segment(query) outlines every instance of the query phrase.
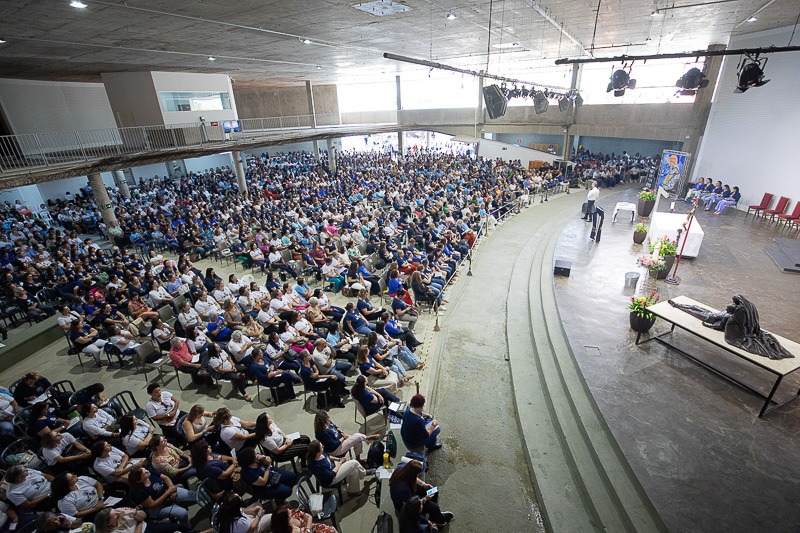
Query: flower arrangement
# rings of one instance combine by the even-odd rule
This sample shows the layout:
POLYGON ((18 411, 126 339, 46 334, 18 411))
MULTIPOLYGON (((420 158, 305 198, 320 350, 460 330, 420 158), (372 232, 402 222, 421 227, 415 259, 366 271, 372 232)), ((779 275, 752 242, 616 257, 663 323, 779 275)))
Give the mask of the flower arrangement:
POLYGON ((656 292, 651 292, 650 294, 645 296, 631 297, 628 308, 631 313, 649 320, 654 318, 654 315, 647 310, 648 307, 657 303, 661 299, 656 292))
POLYGON ((648 229, 646 225, 644 223, 640 223, 635 226, 634 232, 639 233, 647 233, 648 229))
POLYGON ((653 259, 652 255, 643 255, 637 259, 637 264, 646 268, 651 272, 655 272, 663 270, 666 268, 666 263, 664 259, 660 257, 657 259, 653 259))
POLYGON ((638 194, 638 198, 647 201, 655 201, 656 199, 656 194, 654 191, 648 190, 644 190, 646 191, 643 191, 638 194))
POLYGON ((650 247, 651 254, 655 250, 655 246, 657 242, 661 242, 660 249, 660 256, 677 255, 677 241, 669 239, 668 235, 664 235, 664 236, 656 240, 651 242, 650 247))

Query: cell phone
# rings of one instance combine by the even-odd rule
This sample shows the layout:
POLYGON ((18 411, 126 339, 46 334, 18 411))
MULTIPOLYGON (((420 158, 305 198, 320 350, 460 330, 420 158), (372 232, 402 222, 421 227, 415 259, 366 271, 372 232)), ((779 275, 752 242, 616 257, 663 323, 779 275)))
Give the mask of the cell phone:
POLYGON ((433 487, 427 491, 427 496, 431 496, 437 493, 438 491, 438 487, 433 487))

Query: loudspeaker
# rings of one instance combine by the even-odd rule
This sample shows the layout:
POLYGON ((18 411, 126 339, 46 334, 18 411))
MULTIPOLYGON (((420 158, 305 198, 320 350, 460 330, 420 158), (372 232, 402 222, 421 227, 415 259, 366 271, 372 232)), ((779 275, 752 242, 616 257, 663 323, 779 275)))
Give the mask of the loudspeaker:
POLYGON ((507 108, 507 100, 500 88, 496 85, 492 85, 483 88, 483 93, 486 109, 490 119, 495 119, 504 115, 507 108))
POLYGON ((570 261, 560 260, 555 260, 554 275, 559 276, 569 277, 570 275, 571 267, 572 263, 570 261))

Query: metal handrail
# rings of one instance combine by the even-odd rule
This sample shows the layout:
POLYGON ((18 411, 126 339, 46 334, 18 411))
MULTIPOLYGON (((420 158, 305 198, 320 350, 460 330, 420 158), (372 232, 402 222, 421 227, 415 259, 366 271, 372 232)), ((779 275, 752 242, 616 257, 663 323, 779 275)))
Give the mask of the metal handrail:
MULTIPOLYGON (((261 131, 281 129, 310 129, 314 121, 312 115, 291 116, 245 119, 239 119, 242 131, 226 134, 221 121, 99 129, 81 131, 38 133, 0 136, 0 175, 5 172, 40 168, 67 163, 91 161, 112 157, 207 145, 252 135, 261 131)), ((340 114, 316 114, 317 127, 341 125, 340 114)))

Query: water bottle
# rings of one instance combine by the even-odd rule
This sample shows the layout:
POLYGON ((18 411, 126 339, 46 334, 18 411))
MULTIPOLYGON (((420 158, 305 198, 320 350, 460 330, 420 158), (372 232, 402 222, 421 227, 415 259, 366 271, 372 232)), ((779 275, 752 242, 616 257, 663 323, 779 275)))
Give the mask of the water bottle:
POLYGON ((389 454, 388 452, 384 452, 383 457, 383 465, 384 469, 388 470, 390 466, 389 461, 389 454))

